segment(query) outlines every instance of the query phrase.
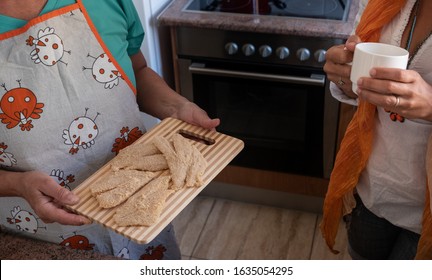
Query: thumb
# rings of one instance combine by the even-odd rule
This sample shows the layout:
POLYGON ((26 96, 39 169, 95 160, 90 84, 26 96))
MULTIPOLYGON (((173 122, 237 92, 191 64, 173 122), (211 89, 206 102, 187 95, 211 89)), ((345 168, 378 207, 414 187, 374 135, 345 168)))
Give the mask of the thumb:
POLYGON ((361 38, 356 35, 351 35, 347 40, 345 46, 349 51, 353 52, 355 50, 355 46, 359 43, 361 43, 361 38))
POLYGON ((202 127, 208 129, 213 129, 217 127, 220 123, 220 119, 216 118, 217 119, 207 119, 202 121, 201 124, 202 127))
POLYGON ((359 36, 355 35, 351 35, 347 40, 347 43, 354 43, 356 44, 361 42, 361 40, 359 36))
POLYGON ((52 197, 57 202, 64 205, 72 205, 77 204, 80 200, 80 199, 77 195, 65 188, 58 185, 56 185, 49 188, 49 192, 46 192, 46 195, 48 195, 52 197))

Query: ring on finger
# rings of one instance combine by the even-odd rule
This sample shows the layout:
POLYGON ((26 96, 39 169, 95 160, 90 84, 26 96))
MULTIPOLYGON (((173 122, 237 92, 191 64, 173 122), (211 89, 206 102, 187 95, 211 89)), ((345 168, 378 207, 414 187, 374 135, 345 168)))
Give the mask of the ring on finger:
POLYGON ((394 95, 396 99, 395 103, 394 108, 397 108, 399 106, 400 102, 400 97, 396 95, 394 95))
POLYGON ((342 77, 339 77, 339 79, 337 83, 340 87, 341 86, 345 85, 345 83, 342 79, 342 77))

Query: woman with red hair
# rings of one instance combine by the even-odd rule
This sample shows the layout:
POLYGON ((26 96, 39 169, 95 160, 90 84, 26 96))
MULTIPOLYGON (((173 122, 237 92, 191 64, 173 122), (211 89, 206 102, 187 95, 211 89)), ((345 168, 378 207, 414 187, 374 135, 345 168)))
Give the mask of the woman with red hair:
POLYGON ((432 156, 432 19, 432 1, 424 0, 361 0, 355 32, 344 45, 334 46, 328 50, 324 69, 331 83, 332 95, 339 101, 358 106, 357 110, 347 129, 335 162, 323 208, 322 234, 331 250, 336 253, 335 240, 340 219, 344 218, 347 222, 349 251, 353 259, 432 259, 432 220, 431 216, 432 156), (376 41, 406 48, 410 54, 407 70, 384 68, 375 68, 370 71, 370 77, 363 77, 358 80, 358 96, 353 92, 350 76, 352 58, 357 42, 376 41))

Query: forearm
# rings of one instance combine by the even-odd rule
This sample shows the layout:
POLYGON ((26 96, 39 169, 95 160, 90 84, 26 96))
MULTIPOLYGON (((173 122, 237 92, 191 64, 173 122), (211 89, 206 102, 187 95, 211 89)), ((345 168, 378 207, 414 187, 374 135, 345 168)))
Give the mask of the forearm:
POLYGON ((0 197, 3 196, 21 196, 21 194, 19 191, 20 187, 18 187, 22 184, 23 176, 24 178, 24 173, 20 172, 15 172, 0 170, 0 197))
POLYGON ((131 57, 132 63, 134 70, 137 86, 137 100, 140 110, 160 119, 163 119, 167 117, 173 117, 194 125, 196 125, 208 129, 215 129, 220 123, 220 119, 210 119, 206 112, 193 102, 191 102, 170 88, 160 76, 148 67, 144 57, 141 52, 139 52, 131 57))
POLYGON ((188 100, 170 88, 160 76, 148 67, 143 67, 136 72, 137 80, 137 100, 140 110, 160 119, 163 119, 176 113, 188 100))

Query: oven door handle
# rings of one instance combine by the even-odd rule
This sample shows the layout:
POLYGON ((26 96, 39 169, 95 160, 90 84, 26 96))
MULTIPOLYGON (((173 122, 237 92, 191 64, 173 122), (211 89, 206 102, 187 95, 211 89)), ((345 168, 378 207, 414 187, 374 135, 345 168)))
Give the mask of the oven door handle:
POLYGON ((224 70, 213 68, 208 68, 205 64, 199 63, 192 63, 189 67, 189 71, 194 74, 210 75, 217 76, 222 76, 242 78, 255 79, 280 82, 301 84, 317 86, 325 86, 325 75, 317 74, 313 74, 309 77, 305 77, 286 75, 288 76, 282 75, 268 74, 262 73, 250 72, 238 71, 224 70))

